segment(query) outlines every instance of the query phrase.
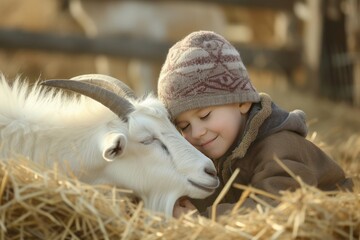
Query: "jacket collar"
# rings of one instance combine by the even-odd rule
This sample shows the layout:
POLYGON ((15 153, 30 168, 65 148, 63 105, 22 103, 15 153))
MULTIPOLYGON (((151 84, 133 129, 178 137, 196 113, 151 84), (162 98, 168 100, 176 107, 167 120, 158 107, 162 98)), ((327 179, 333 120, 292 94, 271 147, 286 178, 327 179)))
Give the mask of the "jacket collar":
POLYGON ((271 115, 272 111, 272 106, 271 108, 272 101, 269 95, 264 93, 260 93, 261 100, 258 107, 256 108, 257 103, 253 105, 250 111, 244 133, 243 135, 239 137, 238 142, 240 142, 235 149, 231 152, 227 153, 222 157, 218 159, 217 164, 217 168, 219 173, 221 173, 221 177, 224 183, 230 178, 232 162, 236 159, 244 157, 247 150, 251 144, 251 143, 255 141, 257 137, 259 129, 266 119, 271 115))
POLYGON ((272 111, 272 106, 271 108, 272 101, 269 95, 264 93, 260 93, 261 100, 259 109, 253 109, 257 106, 253 106, 250 112, 243 136, 239 138, 239 142, 238 147, 233 150, 231 155, 227 158, 235 159, 233 158, 242 158, 245 154, 251 143, 255 141, 259 133, 260 128, 268 117, 271 115, 272 111))
POLYGON ((217 169, 220 171, 225 182, 230 176, 232 163, 244 157, 249 148, 252 143, 277 132, 286 130, 295 132, 304 137, 307 135, 307 129, 304 112, 300 110, 295 110, 291 112, 285 111, 278 107, 267 94, 261 93, 261 101, 258 103, 254 103, 250 110, 243 135, 238 137, 237 142, 235 142, 232 148, 222 157, 218 160, 217 169))

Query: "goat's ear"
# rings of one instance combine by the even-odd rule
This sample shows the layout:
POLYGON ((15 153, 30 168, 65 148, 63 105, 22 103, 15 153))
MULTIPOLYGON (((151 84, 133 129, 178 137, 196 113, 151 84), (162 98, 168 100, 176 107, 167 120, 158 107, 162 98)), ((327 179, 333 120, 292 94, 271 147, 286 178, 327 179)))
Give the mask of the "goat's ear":
POLYGON ((120 157, 124 152, 127 145, 127 139, 125 135, 118 133, 117 134, 113 133, 114 134, 111 134, 107 137, 103 151, 103 158, 108 161, 112 161, 116 158, 120 157))

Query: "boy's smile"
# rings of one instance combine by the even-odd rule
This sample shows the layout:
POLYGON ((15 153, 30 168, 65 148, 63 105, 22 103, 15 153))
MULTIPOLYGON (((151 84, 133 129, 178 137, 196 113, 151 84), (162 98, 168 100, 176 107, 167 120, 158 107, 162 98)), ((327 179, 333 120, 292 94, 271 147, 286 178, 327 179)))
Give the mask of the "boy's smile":
POLYGON ((218 138, 216 136, 215 138, 208 140, 210 141, 205 141, 205 142, 200 144, 200 147, 205 148, 210 146, 208 145, 213 145, 211 144, 215 142, 214 141, 218 138))
POLYGON ((178 115, 175 120, 175 124, 185 138, 200 151, 212 159, 216 159, 222 156, 230 148, 245 124, 244 114, 246 114, 250 107, 251 103, 240 104, 236 103, 235 104, 231 104, 201 108, 187 111, 178 115))

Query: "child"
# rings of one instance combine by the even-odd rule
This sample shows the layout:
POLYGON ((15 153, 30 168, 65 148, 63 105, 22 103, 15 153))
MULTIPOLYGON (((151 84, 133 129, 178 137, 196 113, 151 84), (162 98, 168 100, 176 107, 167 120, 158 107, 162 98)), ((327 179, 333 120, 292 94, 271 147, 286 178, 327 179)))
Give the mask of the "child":
MULTIPOLYGON (((221 36, 213 32, 205 31, 199 31, 190 34, 176 44, 170 49, 160 74, 158 85, 158 96, 167 107, 174 123, 182 134, 190 143, 207 156, 212 159, 217 169, 221 185, 213 195, 205 199, 179 203, 174 208, 174 217, 193 209, 193 203, 200 212, 207 212, 221 190, 237 167, 240 171, 234 182, 244 185, 248 185, 278 195, 281 190, 293 190, 299 187, 298 182, 294 179, 273 159, 275 155, 296 175, 300 177, 306 183, 327 191, 342 189, 352 190, 352 180, 346 178, 343 170, 319 148, 305 138, 307 134, 307 128, 305 122, 305 114, 299 110, 287 112, 279 108, 268 95, 258 93, 251 83, 246 69, 236 49, 226 40, 221 36)), ((217 214, 231 209, 241 196, 242 190, 231 187, 217 208, 217 214)), ((256 203, 249 197, 242 206, 249 207, 254 207, 256 203)), ((276 204, 269 199, 263 198, 271 204, 276 204)))

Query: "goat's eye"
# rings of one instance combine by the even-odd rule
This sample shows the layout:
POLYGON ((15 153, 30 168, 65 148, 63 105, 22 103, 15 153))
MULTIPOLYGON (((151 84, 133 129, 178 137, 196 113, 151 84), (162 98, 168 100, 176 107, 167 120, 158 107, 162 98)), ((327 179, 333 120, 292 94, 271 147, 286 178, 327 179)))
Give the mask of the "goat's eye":
POLYGON ((141 144, 147 145, 151 144, 155 139, 154 137, 150 137, 148 138, 147 138, 140 142, 143 143, 141 144))

